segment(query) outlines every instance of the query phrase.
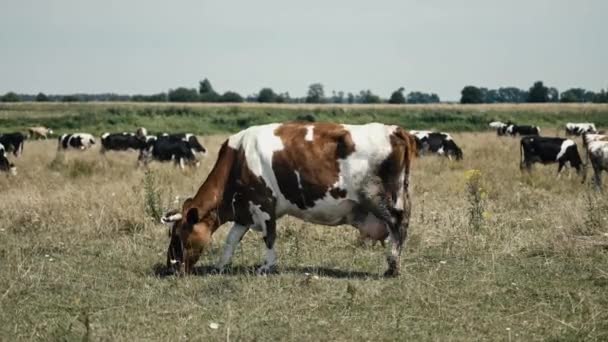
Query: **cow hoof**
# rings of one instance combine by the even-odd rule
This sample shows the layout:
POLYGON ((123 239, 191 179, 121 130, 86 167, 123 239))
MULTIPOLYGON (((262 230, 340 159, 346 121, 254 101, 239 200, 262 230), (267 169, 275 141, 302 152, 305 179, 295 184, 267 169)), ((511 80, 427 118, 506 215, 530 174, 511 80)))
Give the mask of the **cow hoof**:
POLYGON ((277 266, 275 265, 263 265, 256 270, 256 274, 259 276, 264 276, 272 274, 276 274, 278 273, 277 266))
POLYGON ((395 269, 387 269, 389 270, 385 271, 384 276, 385 277, 389 278, 398 277, 400 274, 399 270, 395 269))

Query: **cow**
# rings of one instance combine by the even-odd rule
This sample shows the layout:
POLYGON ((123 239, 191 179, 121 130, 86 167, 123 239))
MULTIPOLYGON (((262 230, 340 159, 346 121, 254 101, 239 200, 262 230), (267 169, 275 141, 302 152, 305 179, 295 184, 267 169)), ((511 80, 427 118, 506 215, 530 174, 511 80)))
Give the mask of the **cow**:
POLYGON ((189 143, 181 139, 176 139, 165 136, 155 137, 157 136, 147 136, 146 139, 145 148, 141 150, 138 159, 138 163, 141 165, 147 166, 151 160, 154 160, 164 162, 172 161, 183 170, 185 165, 197 167, 201 164, 196 158, 195 153, 189 143))
POLYGON ((362 125, 343 125, 331 123, 309 123, 294 122, 252 126, 231 136, 222 144, 214 167, 194 197, 184 201, 181 211, 166 213, 160 221, 171 225, 170 240, 167 256, 167 267, 178 274, 191 273, 202 252, 209 246, 213 234, 223 222, 234 221, 226 240, 226 244, 217 266, 220 272, 229 264, 237 244, 250 228, 262 233, 266 251, 264 264, 256 270, 257 274, 266 274, 276 269, 277 257, 274 247, 277 220, 284 215, 291 215, 308 222, 331 226, 349 224, 377 240, 383 240, 388 234, 392 245, 387 259, 388 267, 385 276, 395 276, 399 274, 401 252, 406 240, 411 208, 409 192, 411 162, 416 153, 415 139, 400 127, 373 123, 362 125))
POLYGON ((47 136, 54 133, 52 130, 46 127, 42 126, 38 126, 34 127, 31 127, 27 128, 27 130, 31 139, 36 138, 44 138, 45 140, 49 137, 47 136))
POLYGON ((133 133, 125 133, 104 133, 101 137, 101 148, 100 152, 104 153, 109 150, 118 151, 125 151, 130 149, 140 151, 146 148, 147 144, 146 136, 141 137, 133 133))
POLYGON ((0 146, 0 172, 7 172, 12 175, 16 175, 17 174, 17 170, 14 164, 9 161, 6 156, 6 152, 5 148, 1 143, 0 146))
POLYGON ((591 163, 594 173, 594 182, 597 189, 601 191, 601 175, 602 171, 608 171, 608 136, 595 134, 583 134, 583 140, 586 151, 587 158, 591 163))
POLYGON ((0 144, 4 145, 4 149, 8 152, 12 152, 15 157, 19 157, 23 153, 24 143, 26 136, 19 132, 10 133, 0 134, 0 144))
POLYGON ((505 132, 507 134, 514 136, 518 135, 523 136, 539 136, 541 131, 539 127, 537 126, 523 125, 519 125, 511 124, 506 127, 505 132))
POLYGON ((451 161, 453 157, 457 160, 462 160, 463 156, 462 150, 457 145, 450 134, 441 132, 421 131, 412 130, 410 132, 414 137, 416 141, 416 145, 420 154, 424 154, 428 152, 448 157, 451 161))
POLYGON ((584 166, 579 154, 576 143, 570 139, 554 137, 548 137, 528 136, 521 139, 520 150, 520 169, 530 171, 533 163, 539 162, 543 164, 558 163, 558 168, 557 173, 559 175, 566 163, 577 170, 577 173, 583 177, 583 183, 585 178, 584 166))
POLYGON ((172 134, 164 133, 157 137, 162 139, 177 140, 181 140, 187 143, 194 154, 198 153, 202 154, 206 154, 206 150, 204 146, 200 143, 195 135, 190 133, 174 133, 172 134))
POLYGON ((83 150, 87 149, 91 147, 95 144, 95 140, 92 134, 85 133, 75 133, 71 134, 64 134, 59 137, 58 142, 58 151, 72 149, 83 150))
POLYGON ((594 124, 595 123, 567 123, 565 126, 565 131, 566 135, 571 135, 580 136, 583 134, 588 133, 595 134, 598 132, 594 124))
POLYGON ((498 136, 506 135, 505 134, 506 128, 511 124, 509 123, 505 123, 498 121, 493 121, 488 124, 489 127, 495 129, 498 136))

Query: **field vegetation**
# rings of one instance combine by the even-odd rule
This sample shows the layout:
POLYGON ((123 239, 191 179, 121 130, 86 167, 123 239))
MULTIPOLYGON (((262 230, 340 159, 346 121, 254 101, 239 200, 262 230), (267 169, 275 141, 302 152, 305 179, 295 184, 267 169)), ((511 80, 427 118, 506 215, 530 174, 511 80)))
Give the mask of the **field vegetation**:
MULTIPOLYGON (((520 173, 518 139, 499 138, 492 132, 466 132, 453 134, 465 154, 462 163, 431 156, 416 159, 412 177, 414 206, 409 241, 402 259, 402 277, 384 280, 385 251, 380 245, 359 247, 357 231, 348 227, 323 227, 286 217, 279 222, 277 246, 280 274, 263 277, 253 275, 264 254, 260 235, 249 231, 236 252, 231 271, 224 275, 210 274, 211 266, 217 261, 228 227, 221 228, 215 237, 213 250, 199 262, 196 275, 179 278, 161 276, 168 242, 167 229, 156 221, 159 212, 179 207, 184 198, 193 195, 213 165, 217 151, 226 134, 206 135, 201 138, 210 151, 199 169, 182 172, 170 165, 153 164, 148 172, 136 168, 136 153, 108 153, 104 159, 97 149, 56 155, 56 141, 28 141, 23 156, 15 161, 19 169, 18 177, 0 177, 0 340, 234 340, 241 341, 296 340, 485 340, 489 341, 570 340, 608 340, 608 209, 606 198, 581 182, 574 172, 555 178, 556 166, 537 166, 530 175, 520 173)), ((516 112, 499 106, 351 107, 168 106, 104 105, 41 105, 22 104, 0 107, 0 126, 3 130, 41 123, 61 130, 92 131, 130 130, 142 124, 152 130, 192 129, 200 133, 228 131, 241 127, 237 120, 247 118, 247 124, 286 119, 311 112, 317 120, 361 122, 372 120, 400 123, 405 127, 471 130, 484 126, 488 118, 509 118, 528 123, 545 123, 544 131, 553 129, 561 119, 605 120, 606 106, 517 106, 516 112)))
POLYGON ((444 104, 422 105, 397 105, 385 104, 369 105, 269 104, 244 103, 231 105, 221 104, 117 103, 30 103, 0 104, 0 133, 23 130, 29 126, 43 125, 54 129, 56 133, 75 132, 86 132, 98 135, 107 132, 133 131, 134 127, 145 126, 152 132, 190 131, 199 134, 232 133, 252 125, 292 120, 309 121, 325 121, 349 123, 365 123, 374 121, 399 125, 413 129, 434 129, 446 131, 478 131, 487 129, 487 123, 494 120, 511 121, 521 124, 533 124, 562 132, 564 124, 569 121, 594 122, 601 127, 608 127, 608 104, 492 104, 470 105, 444 104))

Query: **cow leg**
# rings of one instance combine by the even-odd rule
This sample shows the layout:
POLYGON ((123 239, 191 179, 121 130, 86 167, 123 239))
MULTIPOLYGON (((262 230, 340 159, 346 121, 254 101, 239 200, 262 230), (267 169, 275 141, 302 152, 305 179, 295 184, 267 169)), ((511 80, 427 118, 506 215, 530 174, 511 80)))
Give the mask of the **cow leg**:
POLYGON ((558 163, 557 178, 560 178, 561 174, 562 169, 563 170, 565 163, 564 161, 559 161, 558 163))
POLYGON ((276 236, 276 221, 272 219, 265 222, 265 228, 263 231, 264 235, 263 238, 266 249, 265 260, 263 265, 257 269, 256 274, 261 275, 271 273, 276 270, 277 260, 277 256, 274 247, 276 236))
POLYGON ((363 195, 362 202, 377 218, 386 223, 388 229, 391 242, 391 250, 387 257, 388 268, 384 275, 387 276, 397 276, 400 272, 400 260, 401 252, 405 244, 410 219, 411 207, 409 192, 407 187, 396 196, 396 204, 392 202, 385 193, 381 191, 374 194, 373 189, 368 189, 367 195, 363 195))
POLYGON ((218 269, 220 273, 224 271, 225 267, 230 264, 234 251, 245 234, 248 231, 249 227, 234 223, 226 239, 224 248, 220 259, 217 265, 217 269, 218 269))
POLYGON ((594 181, 597 192, 602 190, 602 185, 601 176, 602 170, 601 168, 594 165, 594 181))

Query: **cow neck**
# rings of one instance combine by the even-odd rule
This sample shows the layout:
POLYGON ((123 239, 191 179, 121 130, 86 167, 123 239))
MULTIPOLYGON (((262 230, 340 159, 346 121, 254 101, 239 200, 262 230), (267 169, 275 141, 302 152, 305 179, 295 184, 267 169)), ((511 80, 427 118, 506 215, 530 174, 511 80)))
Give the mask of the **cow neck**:
POLYGON ((232 174, 232 170, 236 155, 236 151, 228 146, 227 141, 221 147, 216 163, 206 179, 195 195, 189 207, 196 207, 201 215, 201 219, 209 213, 215 212, 213 216, 216 224, 212 231, 214 231, 223 223, 232 220, 234 215, 229 204, 225 203, 224 198, 230 198, 230 190, 228 185, 232 174))

